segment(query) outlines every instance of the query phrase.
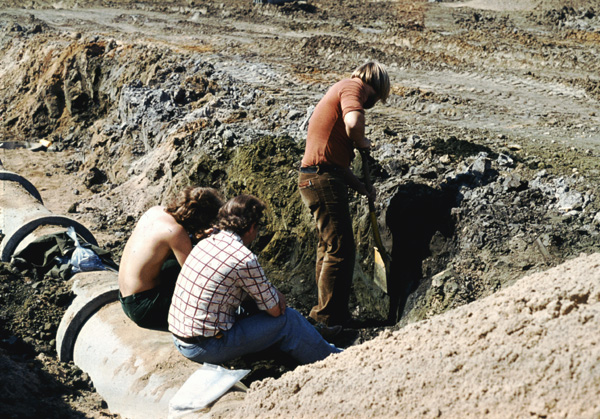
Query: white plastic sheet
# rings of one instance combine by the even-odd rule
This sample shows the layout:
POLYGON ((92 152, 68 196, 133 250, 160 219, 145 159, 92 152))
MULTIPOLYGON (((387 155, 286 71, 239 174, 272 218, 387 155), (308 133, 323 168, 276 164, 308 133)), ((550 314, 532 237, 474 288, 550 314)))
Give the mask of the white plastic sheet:
POLYGON ((198 370, 193 373, 172 398, 169 403, 169 419, 173 419, 178 418, 190 413, 206 408, 224 394, 240 380, 248 374, 251 370, 230 370, 211 364, 205 363, 198 370))
POLYGON ((70 259, 70 262, 72 266, 72 273, 74 274, 79 272, 88 271, 106 270, 105 266, 98 255, 92 250, 82 246, 79 241, 73 226, 70 226, 67 231, 67 235, 74 241, 75 248, 70 259))

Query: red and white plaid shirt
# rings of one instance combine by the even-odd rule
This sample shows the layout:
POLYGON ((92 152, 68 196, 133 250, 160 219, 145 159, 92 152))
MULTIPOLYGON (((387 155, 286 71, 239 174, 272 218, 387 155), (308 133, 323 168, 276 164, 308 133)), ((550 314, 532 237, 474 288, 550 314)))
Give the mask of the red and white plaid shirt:
POLYGON ((181 337, 203 336, 208 337, 214 336, 221 331, 229 330, 235 322, 235 313, 246 295, 251 295, 260 310, 267 310, 277 305, 279 300, 275 287, 268 281, 256 257, 243 243, 241 238, 236 234, 228 231, 221 231, 197 243, 187 258, 177 280, 169 312, 169 330, 174 334, 181 337))

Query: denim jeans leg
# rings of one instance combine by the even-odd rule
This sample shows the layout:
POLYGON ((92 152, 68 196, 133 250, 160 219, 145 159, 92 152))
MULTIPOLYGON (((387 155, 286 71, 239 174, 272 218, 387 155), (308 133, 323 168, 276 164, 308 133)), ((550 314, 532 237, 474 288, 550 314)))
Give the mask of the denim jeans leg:
POLYGON ((307 320, 295 310, 288 307, 285 312, 286 326, 284 330, 280 333, 283 338, 280 342, 279 346, 281 350, 289 354, 293 357, 301 364, 307 364, 321 360, 333 353, 340 353, 342 350, 327 342, 307 320))
POLYGON ((333 353, 338 353, 342 351, 325 341, 312 325, 294 309, 287 307, 284 315, 273 317, 264 312, 237 321, 231 329, 223 333, 223 337, 201 340, 195 345, 183 344, 175 340, 176 347, 186 357, 197 362, 222 363, 244 355, 261 351, 273 345, 277 344, 281 350, 289 354, 301 364, 311 363, 320 360, 333 353))

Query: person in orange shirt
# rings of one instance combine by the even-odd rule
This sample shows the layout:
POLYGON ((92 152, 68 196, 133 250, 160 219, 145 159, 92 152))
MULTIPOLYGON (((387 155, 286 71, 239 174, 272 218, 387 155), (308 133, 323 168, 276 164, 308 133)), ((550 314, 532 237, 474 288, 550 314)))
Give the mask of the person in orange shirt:
POLYGON ((303 202, 309 209, 316 223, 318 238, 316 269, 316 279, 318 291, 318 303, 311 309, 310 318, 327 326, 343 325, 352 319, 348 307, 355 258, 355 245, 348 202, 348 187, 375 200, 375 191, 372 186, 368 187, 355 176, 350 167, 354 154, 354 149, 370 149, 372 143, 365 136, 365 109, 371 108, 379 101, 385 103, 390 93, 390 81, 386 69, 378 62, 369 62, 358 67, 348 79, 343 79, 332 86, 318 103, 309 121, 305 152, 301 164, 298 185, 303 202))

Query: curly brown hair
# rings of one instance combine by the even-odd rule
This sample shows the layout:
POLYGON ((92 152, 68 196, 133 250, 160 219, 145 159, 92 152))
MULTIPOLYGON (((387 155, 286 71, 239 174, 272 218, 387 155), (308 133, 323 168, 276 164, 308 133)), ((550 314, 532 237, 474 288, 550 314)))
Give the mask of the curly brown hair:
POLYGON ((166 206, 165 211, 174 217, 176 221, 184 227, 188 233, 195 235, 201 234, 203 231, 212 227, 219 210, 223 204, 223 199, 217 190, 213 188, 203 187, 186 187, 166 206))
POLYGON ((266 206, 264 202, 252 195, 242 194, 231 199, 222 206, 219 211, 217 226, 219 229, 233 232, 241 236, 247 232, 253 224, 257 224, 261 222, 266 206))

